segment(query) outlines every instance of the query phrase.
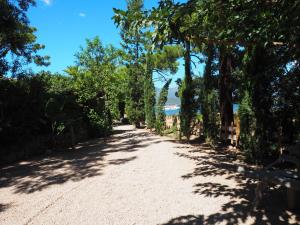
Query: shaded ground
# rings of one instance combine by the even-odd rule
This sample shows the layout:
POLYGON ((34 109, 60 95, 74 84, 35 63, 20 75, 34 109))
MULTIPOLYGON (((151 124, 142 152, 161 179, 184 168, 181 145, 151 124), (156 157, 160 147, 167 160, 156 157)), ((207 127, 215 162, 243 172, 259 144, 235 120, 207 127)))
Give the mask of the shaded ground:
POLYGON ((293 212, 286 210, 285 190, 272 190, 266 194, 261 210, 254 211, 252 205, 254 198, 255 181, 243 173, 237 172, 239 167, 244 166, 240 164, 235 155, 222 149, 214 151, 204 144, 194 145, 183 144, 151 134, 144 130, 135 130, 130 126, 117 127, 114 137, 106 139, 98 139, 77 146, 76 150, 72 150, 49 156, 8 166, 0 169, 0 224, 299 224, 299 217, 293 212))

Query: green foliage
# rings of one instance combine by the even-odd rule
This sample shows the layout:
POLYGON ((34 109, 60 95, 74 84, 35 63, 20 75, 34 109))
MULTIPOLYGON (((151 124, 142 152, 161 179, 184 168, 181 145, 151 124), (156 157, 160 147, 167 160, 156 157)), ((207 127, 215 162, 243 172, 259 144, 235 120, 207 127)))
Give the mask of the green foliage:
POLYGON ((17 154, 21 157, 28 156, 33 154, 40 153, 45 149, 60 146, 69 146, 73 144, 69 142, 70 129, 72 125, 75 129, 81 125, 80 120, 81 111, 80 107, 76 101, 76 97, 72 92, 69 85, 69 79, 65 77, 61 77, 57 75, 51 75, 48 73, 41 73, 40 75, 23 77, 16 79, 9 79, 5 78, 1 79, 0 84, 3 88, 1 93, 0 102, 2 102, 0 124, 0 137, 3 148, 0 152, 0 156, 7 154, 17 154), (34 146, 28 150, 27 146, 34 146))
POLYGON ((206 55, 206 63, 204 71, 203 82, 197 89, 200 89, 199 98, 200 107, 203 117, 203 126, 204 130, 203 133, 205 138, 207 142, 213 144, 217 143, 220 127, 219 121, 220 119, 218 113, 220 112, 219 101, 219 94, 217 90, 218 86, 216 84, 215 79, 216 67, 215 63, 216 57, 216 48, 212 45, 208 45, 204 52, 206 55))
POLYGON ((155 124, 155 102, 156 104, 155 97, 155 89, 152 77, 152 70, 150 66, 149 59, 148 59, 146 63, 146 71, 144 83, 144 87, 145 107, 145 116, 147 127, 147 128, 151 129, 154 128, 155 124))
POLYGON ((38 65, 49 65, 49 56, 41 56, 37 54, 38 50, 42 49, 45 47, 37 43, 36 40, 37 39, 34 33, 36 30, 35 28, 30 26, 28 18, 26 15, 26 13, 30 6, 35 6, 35 0, 21 0, 15 1, 5 0, 1 0, 0 5, 0 72, 0 76, 4 76, 8 71, 10 74, 15 76, 24 74, 22 66, 24 62, 29 63, 34 63, 38 65))
POLYGON ((276 134, 281 125, 278 119, 274 113, 278 110, 276 101, 273 100, 277 92, 274 85, 278 78, 277 76, 283 72, 280 66, 276 52, 271 49, 267 49, 259 45, 257 45, 250 49, 245 56, 245 71, 242 78, 242 82, 240 92, 242 98, 241 103, 240 117, 241 123, 241 146, 250 158, 256 161, 261 161, 274 153, 273 151, 276 144, 276 134))
MULTIPOLYGON (((36 144, 36 149, 32 149, 26 154, 30 155, 47 148, 67 147, 74 144, 71 138, 79 141, 91 137, 97 137, 109 135, 112 129, 112 121, 110 113, 105 107, 105 103, 101 98, 97 96, 86 98, 87 95, 81 95, 85 86, 80 89, 76 82, 78 81, 70 77, 42 72, 41 74, 34 76, 21 77, 16 79, 1 78, 0 83, 1 90, 0 99, 1 104, 0 113, 0 140, 4 150, 15 149, 21 149, 20 157, 24 156, 21 148, 36 142, 36 140, 43 140, 38 144, 36 144)), ((0 158, 5 152, 0 151, 0 158)))
POLYGON ((35 28, 30 26, 26 13, 29 7, 35 5, 35 0, 19 0, 15 1, 3 0, 0 4, 0 136, 1 147, 20 146, 24 143, 34 141, 37 136, 45 136, 44 146, 49 147, 60 145, 62 141, 68 141, 73 129, 78 140, 83 138, 109 135, 112 129, 112 121, 124 116, 124 107, 129 120, 138 127, 145 119, 149 128, 155 127, 159 134, 163 134, 165 129, 165 116, 164 111, 170 80, 165 85, 160 95, 155 115, 155 102, 154 73, 160 79, 177 71, 178 67, 177 58, 184 57, 185 72, 183 82, 180 81, 179 95, 181 100, 180 119, 180 135, 190 138, 192 121, 197 117, 196 111, 201 110, 204 128, 204 136, 209 142, 217 143, 220 125, 232 122, 232 103, 239 103, 240 131, 240 147, 249 160, 260 162, 274 154, 282 145, 289 145, 299 141, 300 135, 300 75, 300 53, 299 49, 300 31, 300 3, 296 1, 258 1, 240 0, 224 1, 221 5, 219 0, 189 0, 184 3, 176 3, 171 0, 163 0, 149 12, 144 10, 143 0, 128 0, 127 10, 114 9, 115 14, 113 18, 121 32, 122 42, 122 51, 110 45, 104 46, 98 37, 87 41, 76 55, 76 65, 68 67, 66 71, 69 76, 65 76, 43 72, 37 75, 27 74, 21 65, 34 62, 38 65, 47 65, 49 58, 38 55, 38 51, 45 47, 36 43, 35 28), (193 78, 191 66, 195 57, 206 64, 203 77, 193 78), (12 75, 17 79, 8 79, 6 75, 12 75))
POLYGON ((205 137, 207 142, 214 144, 216 144, 218 140, 220 127, 219 105, 219 95, 217 91, 218 90, 210 90, 205 93, 205 96, 203 100, 203 112, 202 110, 203 116, 204 136, 205 137))
POLYGON ((53 77, 49 77, 52 75, 42 75, 45 80, 45 76, 49 76, 47 84, 47 97, 45 100, 45 116, 49 121, 51 125, 51 129, 53 137, 59 135, 68 128, 80 119, 81 114, 81 110, 77 102, 76 103, 76 98, 70 87, 70 79, 65 79, 64 77, 57 75, 53 75, 53 77), (61 82, 61 88, 57 88, 61 82))
POLYGON ((112 127, 112 123, 110 115, 108 111, 97 111, 94 109, 89 109, 89 110, 86 114, 88 121, 89 128, 89 132, 90 136, 95 137, 99 137, 108 136, 110 133, 111 135, 112 127))
POLYGON ((182 55, 182 51, 179 46, 164 46, 164 48, 160 50, 155 50, 155 52, 151 54, 148 53, 146 56, 146 63, 145 86, 144 90, 145 98, 145 114, 147 125, 147 127, 152 128, 155 126, 155 89, 153 81, 153 72, 157 73, 164 78, 164 74, 168 72, 172 74, 176 73, 178 68, 178 64, 177 59, 182 55))
POLYGON ((144 51, 144 46, 146 43, 146 36, 143 30, 145 27, 144 20, 145 16, 145 12, 143 10, 143 0, 129 0, 127 3, 127 10, 123 11, 119 9, 114 9, 115 14, 113 18, 116 24, 121 28, 122 46, 126 53, 125 58, 128 63, 128 77, 127 86, 126 109, 126 113, 128 118, 136 127, 140 127, 140 123, 144 121, 145 117, 144 108, 145 110, 144 99, 144 76, 145 70, 141 64, 143 59, 142 55, 144 51))
MULTIPOLYGON (((0 99, 1 107, 0 116, 0 137, 5 149, 18 148, 19 145, 28 145, 38 137, 44 141, 36 145, 36 151, 45 148, 67 147, 73 145, 76 141, 83 140, 89 137, 97 137, 106 136, 110 134, 112 130, 112 120, 120 118, 119 107, 119 103, 125 101, 124 97, 127 72, 119 62, 120 51, 111 46, 103 47, 98 37, 92 40, 87 40, 87 48, 81 48, 80 52, 76 54, 77 62, 76 66, 68 67, 66 71, 70 76, 64 76, 47 72, 42 72, 38 75, 19 77, 15 79, 2 78, 0 81, 1 90, 0 99)), ((27 154, 34 154, 34 149, 27 154)))
POLYGON ((129 121, 137 127, 139 127, 141 122, 144 121, 145 116, 144 113, 144 89, 143 91, 144 83, 144 78, 141 73, 141 69, 139 65, 133 65, 128 68, 127 92, 126 103, 126 113, 129 120, 129 121))
POLYGON ((193 80, 191 74, 191 68, 190 47, 190 43, 188 42, 186 43, 185 62, 185 75, 184 80, 180 88, 181 95, 180 96, 181 103, 180 114, 180 136, 181 138, 181 135, 185 136, 189 141, 192 130, 192 126, 191 128, 192 121, 195 117, 196 113, 195 88, 194 90, 193 80))
POLYGON ((127 59, 130 64, 138 63, 139 60, 144 50, 144 46, 146 43, 145 37, 146 38, 145 34, 143 30, 146 26, 144 20, 146 16, 143 10, 143 0, 127 0, 127 10, 125 11, 118 9, 113 8, 115 15, 114 13, 113 19, 116 25, 121 28, 122 46, 127 53, 127 59))
POLYGON ((172 80, 170 78, 163 86, 159 95, 158 101, 156 109, 157 110, 156 115, 156 124, 155 129, 157 134, 163 135, 163 133, 166 128, 165 119, 166 121, 166 116, 164 108, 166 101, 167 103, 167 98, 168 94, 169 86, 172 80))
POLYGON ((47 127, 44 123, 45 118, 44 113, 45 84, 39 77, 23 77, 25 78, 16 79, 0 78, 0 85, 1 90, 0 95, 0 139, 1 145, 3 148, 12 144, 21 144, 25 140, 29 140, 33 139, 34 135, 46 133, 47 131, 47 127))
POLYGON ((277 119, 282 127, 283 143, 294 143, 300 140, 300 96, 299 92, 300 82, 300 69, 299 65, 295 64, 291 64, 288 71, 279 77, 280 82, 276 87, 278 91, 278 95, 276 97, 277 101, 275 101, 275 107, 278 108, 276 115, 277 119))
POLYGON ((177 72, 179 64, 177 61, 178 58, 182 57, 183 53, 183 49, 178 45, 174 45, 176 46, 165 46, 161 49, 155 49, 154 53, 150 55, 150 63, 151 61, 153 71, 160 73, 164 73, 168 72, 172 74, 174 74, 177 72))
POLYGON ((254 113, 252 109, 252 101, 247 90, 246 90, 243 95, 244 95, 241 101, 238 113, 240 121, 240 145, 246 156, 247 160, 251 160, 250 161, 254 159, 254 157, 253 153, 256 147, 254 133, 255 135, 255 125, 256 123, 254 113))
POLYGON ((154 127, 154 107, 155 103, 154 95, 153 72, 155 72, 164 78, 166 72, 175 73, 177 70, 178 65, 177 60, 181 54, 181 50, 176 46, 166 46, 162 49, 152 48, 152 30, 151 23, 148 19, 148 15, 143 9, 143 0, 131 0, 127 2, 127 10, 114 9, 115 14, 113 18, 115 22, 121 29, 122 45, 127 54, 125 59, 128 63, 128 91, 126 105, 127 116, 131 122, 137 126, 145 119, 149 128, 154 127), (140 81, 145 81, 142 86, 140 81), (141 99, 145 101, 143 103, 141 99))
POLYGON ((120 119, 119 104, 124 101, 124 92, 125 72, 119 67, 119 61, 120 51, 111 46, 104 47, 98 37, 91 40, 87 40, 87 44, 85 48, 81 48, 80 52, 76 53, 77 66, 73 67, 69 67, 66 71, 72 78, 72 85, 78 97, 78 103, 83 106, 87 121, 90 121, 90 134, 93 136, 101 136, 109 134, 112 128, 112 119, 120 119))
POLYGON ((124 117, 125 109, 125 105, 127 90, 126 91, 127 86, 126 81, 127 83, 128 77, 127 68, 121 65, 120 65, 115 69, 114 73, 111 73, 109 77, 110 77, 109 82, 106 83, 107 103, 113 120, 119 120, 119 119, 124 117))
MULTIPOLYGON (((232 102, 240 103, 241 135, 240 147, 257 162, 272 155, 279 144, 279 135, 285 144, 293 144, 299 136, 299 130, 297 126, 299 122, 298 98, 299 79, 294 75, 299 73, 299 47, 299 27, 300 17, 295 13, 300 11, 300 4, 292 1, 253 1, 241 0, 222 2, 216 0, 210 1, 206 0, 202 1, 190 0, 185 3, 176 3, 170 0, 160 1, 158 8, 152 9, 150 18, 155 26, 153 36, 155 45, 163 45, 176 42, 184 45, 187 51, 185 43, 190 42, 198 48, 200 52, 207 56, 206 65, 203 84, 197 84, 198 102, 203 113, 204 135, 210 139, 216 139, 218 116, 210 116, 220 113, 223 123, 232 122, 232 102), (218 74, 215 69, 215 65, 220 69, 218 74), (214 51, 211 55, 209 48, 214 51), (241 62, 244 57, 246 62, 241 62), (216 101, 219 95, 220 101, 216 101)), ((181 98, 192 100, 192 85, 187 88, 187 82, 183 81, 181 89, 181 98)), ((185 111, 188 106, 192 106, 192 102, 187 103, 184 99, 181 111, 185 111)), ((183 121, 182 126, 189 130, 188 122, 183 121)), ((185 65, 189 64, 188 57, 185 57, 185 65)))
POLYGON ((168 0, 164 1, 160 1, 158 8, 152 10, 150 18, 154 24, 155 29, 153 33, 154 45, 164 46, 164 45, 175 42, 176 43, 180 43, 184 49, 185 73, 185 77, 181 87, 181 91, 180 127, 180 135, 186 136, 189 141, 191 132, 191 123, 195 115, 196 111, 196 107, 194 95, 195 95, 193 84, 191 66, 191 46, 190 35, 188 30, 188 25, 191 20, 190 14, 187 10, 182 13, 181 10, 182 6, 178 3, 175 4, 173 1, 168 0))

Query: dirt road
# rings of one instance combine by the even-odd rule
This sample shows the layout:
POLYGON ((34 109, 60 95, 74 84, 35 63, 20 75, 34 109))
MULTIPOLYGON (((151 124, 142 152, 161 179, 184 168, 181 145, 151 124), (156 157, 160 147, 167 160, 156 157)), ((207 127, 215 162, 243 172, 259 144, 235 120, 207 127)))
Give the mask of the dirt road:
POLYGON ((214 151, 203 144, 193 145, 184 144, 154 135, 144 130, 135 130, 130 126, 116 127, 116 134, 106 140, 100 139, 79 145, 74 150, 18 163, 0 169, 0 224, 55 224, 59 225, 76 224, 135 224, 139 225, 146 224, 281 224, 296 223, 296 216, 291 212, 284 209, 285 195, 280 191, 273 191, 267 196, 262 209, 258 211, 253 211, 252 204, 255 185, 254 181, 236 172, 239 164, 234 154, 225 153, 221 151, 214 151))

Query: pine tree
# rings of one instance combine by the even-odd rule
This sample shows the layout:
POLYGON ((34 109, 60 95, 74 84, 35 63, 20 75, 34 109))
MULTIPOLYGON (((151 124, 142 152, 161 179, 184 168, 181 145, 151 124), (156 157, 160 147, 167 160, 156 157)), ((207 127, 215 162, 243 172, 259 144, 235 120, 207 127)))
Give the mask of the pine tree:
POLYGON ((145 117, 144 112, 145 107, 144 104, 144 74, 145 72, 142 65, 142 55, 144 51, 145 37, 143 30, 145 26, 143 22, 145 15, 143 11, 143 0, 127 0, 127 10, 123 11, 118 9, 114 9, 115 14, 113 18, 116 24, 121 27, 122 46, 127 53, 126 59, 128 62, 128 87, 127 85, 128 92, 126 100, 126 111, 128 118, 136 127, 140 127, 140 123, 143 122, 145 117))

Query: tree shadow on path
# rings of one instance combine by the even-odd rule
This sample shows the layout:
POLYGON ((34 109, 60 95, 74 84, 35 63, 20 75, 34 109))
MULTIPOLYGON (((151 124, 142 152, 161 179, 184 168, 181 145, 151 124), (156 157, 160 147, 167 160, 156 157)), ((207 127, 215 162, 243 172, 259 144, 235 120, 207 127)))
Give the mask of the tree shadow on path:
POLYGON ((256 173, 254 168, 239 162, 236 153, 228 151, 223 148, 213 150, 208 146, 204 144, 200 144, 191 149, 190 147, 183 153, 183 149, 175 155, 195 161, 196 166, 192 172, 182 176, 182 179, 190 179, 200 177, 214 177, 212 182, 195 183, 193 194, 215 198, 223 197, 230 198, 228 202, 222 205, 221 209, 218 213, 214 213, 210 215, 184 215, 168 221, 165 225, 178 224, 208 224, 223 224, 232 225, 249 223, 257 225, 278 224, 300 224, 299 212, 287 210, 286 197, 286 193, 284 188, 279 188, 275 187, 265 193, 263 203, 259 209, 254 210, 253 204, 255 197, 255 190, 257 179, 252 175, 256 173), (243 168, 244 172, 240 172, 239 168, 243 168), (229 187, 228 183, 235 184, 229 187))
POLYGON ((79 181, 91 177, 102 175, 104 167, 108 165, 122 165, 136 159, 138 157, 130 155, 130 157, 113 160, 105 161, 105 157, 116 152, 121 152, 130 153, 142 150, 150 144, 156 143, 160 142, 159 138, 145 131, 136 132, 132 130, 124 130, 116 130, 114 135, 109 138, 103 139, 97 139, 80 144, 76 146, 75 150, 68 150, 61 152, 55 153, 51 156, 35 158, 34 160, 26 161, 0 168, 0 188, 13 187, 15 193, 31 193, 37 191, 41 191, 51 185, 62 184, 68 181, 79 181))
POLYGON ((0 213, 5 211, 6 210, 11 207, 11 204, 1 204, 0 202, 0 213))

